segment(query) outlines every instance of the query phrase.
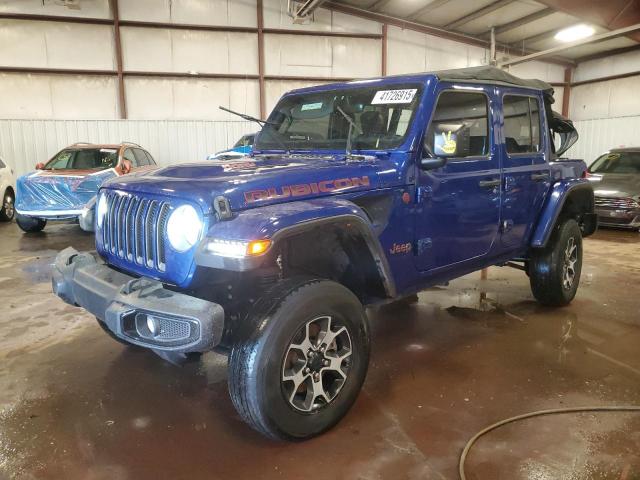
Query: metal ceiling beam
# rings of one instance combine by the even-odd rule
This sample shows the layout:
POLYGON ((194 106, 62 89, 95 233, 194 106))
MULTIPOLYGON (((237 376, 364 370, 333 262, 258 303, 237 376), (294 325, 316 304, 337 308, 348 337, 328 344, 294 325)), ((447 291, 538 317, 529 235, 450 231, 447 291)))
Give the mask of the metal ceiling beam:
POLYGON ((558 28, 550 30, 535 35, 518 40, 509 44, 510 47, 515 49, 541 41, 553 38, 559 29, 558 28))
POLYGON ((436 9, 450 1, 451 0, 433 0, 425 6, 420 8, 406 16, 410 20, 414 20, 431 11, 436 9))
POLYGON ((501 62, 499 66, 503 67, 518 64, 556 54, 572 48, 626 35, 640 30, 640 23, 605 33, 592 36, 588 38, 567 43, 560 46, 523 56, 514 58, 505 62, 501 62))
MULTIPOLYGON (((358 17, 408 30, 426 34, 484 48, 490 48, 490 44, 488 40, 459 32, 454 32, 404 18, 396 17, 359 8, 336 1, 329 1, 323 7, 331 10, 358 17)), ((574 61, 563 58, 554 58, 552 57, 547 59, 548 62, 562 65, 564 66, 575 65, 574 61)), ((508 46, 503 44, 497 43, 498 49, 508 48, 508 46)))
POLYGON ((631 52, 640 51, 640 44, 614 49, 583 56, 576 59, 576 63, 581 63, 589 61, 594 60, 600 59, 631 52))
POLYGON ((385 7, 392 0, 378 0, 371 5, 367 8, 373 11, 377 11, 385 7))
POLYGON ((487 15, 513 2, 513 0, 497 0, 490 4, 455 20, 447 24, 444 28, 454 30, 463 25, 483 16, 487 15))
POLYGON ((315 13, 313 12, 328 0, 305 0, 301 6, 295 10, 293 17, 293 21, 304 19, 315 13))
MULTIPOLYGON (((544 9, 516 20, 495 27, 495 34, 498 35, 541 19, 546 17, 556 12, 553 8, 546 8, 544 9)), ((488 31, 484 34, 489 37, 490 31, 488 31)))

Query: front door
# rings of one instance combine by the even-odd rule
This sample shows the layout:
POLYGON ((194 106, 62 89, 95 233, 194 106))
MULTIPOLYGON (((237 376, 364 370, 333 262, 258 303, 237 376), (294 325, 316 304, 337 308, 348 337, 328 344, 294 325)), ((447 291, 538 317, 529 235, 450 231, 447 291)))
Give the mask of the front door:
POLYGON ((550 174, 545 145, 547 137, 546 132, 541 128, 543 111, 540 98, 534 95, 527 96, 507 88, 500 88, 500 95, 503 106, 503 122, 502 129, 504 141, 500 148, 502 159, 504 183, 504 196, 502 210, 502 229, 501 242, 506 247, 524 247, 528 241, 550 183, 550 174))
POLYGON ((494 146, 494 87, 469 87, 440 85, 436 107, 426 134, 425 141, 434 155, 455 153, 448 160, 444 167, 427 171, 418 168, 418 203, 416 219, 416 259, 418 268, 423 271, 435 271, 451 265, 464 263, 488 254, 498 235, 500 215, 501 179, 499 159, 494 146))

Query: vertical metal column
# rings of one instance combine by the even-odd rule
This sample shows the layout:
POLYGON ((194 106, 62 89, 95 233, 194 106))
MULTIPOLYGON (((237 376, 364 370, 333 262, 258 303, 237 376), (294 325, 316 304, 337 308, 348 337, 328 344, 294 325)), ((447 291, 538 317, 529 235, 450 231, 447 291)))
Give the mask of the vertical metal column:
POLYGON ((123 61, 120 31, 120 24, 118 4, 118 0, 110 0, 111 9, 114 25, 114 33, 115 45, 116 61, 118 85, 119 103, 119 111, 121 119, 127 119, 126 98, 123 71, 123 61))
POLYGON ((387 49, 388 41, 388 24, 384 23, 382 25, 382 36, 381 40, 382 54, 381 73, 383 77, 387 75, 387 58, 388 53, 387 49))
POLYGON ((258 66, 259 88, 260 116, 261 119, 266 119, 265 79, 264 64, 264 23, 263 4, 263 0, 257 0, 257 25, 258 47, 258 66))
POLYGON ((573 74, 573 67, 566 67, 564 74, 564 84, 565 82, 563 96, 562 115, 569 118, 569 112, 571 89, 571 85, 573 74))

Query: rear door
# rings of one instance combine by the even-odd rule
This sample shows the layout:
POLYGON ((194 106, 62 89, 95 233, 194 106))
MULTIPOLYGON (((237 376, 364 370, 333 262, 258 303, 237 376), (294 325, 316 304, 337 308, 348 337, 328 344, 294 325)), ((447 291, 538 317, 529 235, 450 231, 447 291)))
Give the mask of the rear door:
POLYGON ((501 88, 502 112, 501 128, 503 141, 499 148, 502 159, 504 186, 504 196, 501 223, 501 242, 507 247, 520 247, 526 245, 550 184, 550 170, 546 149, 548 134, 545 128, 543 103, 537 94, 527 95, 518 90, 501 88))
POLYGON ((452 265, 465 263, 488 254, 497 238, 500 214, 500 173, 499 156, 494 147, 496 112, 495 87, 474 86, 469 88, 460 85, 450 86, 440 84, 437 91, 437 103, 425 135, 427 144, 434 154, 450 149, 456 153, 444 167, 427 171, 418 169, 418 189, 419 195, 416 219, 416 259, 419 270, 438 270, 452 265))

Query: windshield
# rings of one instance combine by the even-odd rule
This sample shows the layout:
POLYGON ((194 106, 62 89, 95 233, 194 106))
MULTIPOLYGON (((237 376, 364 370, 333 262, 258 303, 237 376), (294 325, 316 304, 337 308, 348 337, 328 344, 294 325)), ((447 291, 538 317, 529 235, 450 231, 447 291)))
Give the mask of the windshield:
POLYGON ((391 87, 355 88, 301 94, 284 97, 269 116, 268 121, 256 139, 254 150, 282 149, 297 150, 346 150, 349 131, 349 122, 339 110, 339 108, 354 121, 358 128, 353 128, 351 133, 352 149, 374 150, 395 148, 402 144, 406 136, 420 100, 422 86, 418 84, 398 84, 391 87))
POLYGON ((636 174, 640 174, 640 152, 611 152, 600 157, 593 163, 589 169, 590 173, 595 173, 636 174))
POLYGON ((240 147, 251 146, 253 143, 254 139, 254 135, 246 135, 242 137, 241 137, 234 146, 233 148, 240 147))
POLYGON ((45 170, 75 169, 84 170, 91 170, 89 169, 101 170, 116 167, 118 160, 118 149, 104 148, 102 149, 65 149, 60 152, 45 165, 45 170))

